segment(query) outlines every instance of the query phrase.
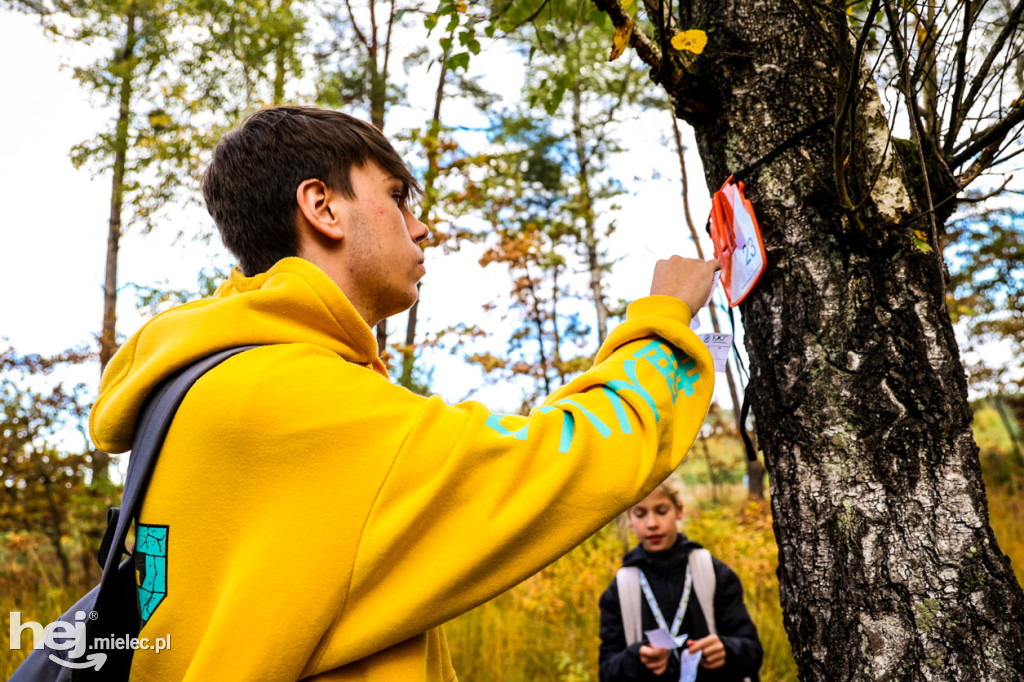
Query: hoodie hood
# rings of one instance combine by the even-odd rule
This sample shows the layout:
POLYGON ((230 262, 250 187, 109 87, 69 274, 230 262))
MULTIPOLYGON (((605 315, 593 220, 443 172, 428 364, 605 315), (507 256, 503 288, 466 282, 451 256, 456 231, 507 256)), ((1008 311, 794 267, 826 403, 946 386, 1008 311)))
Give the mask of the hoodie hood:
POLYGON ((386 377, 388 372, 378 357, 377 344, 372 331, 334 282, 318 267, 299 257, 284 258, 266 272, 246 278, 237 267, 211 298, 202 299, 168 310, 149 321, 117 351, 103 373, 98 398, 90 414, 90 433, 98 448, 115 454, 131 448, 137 417, 146 398, 160 382, 178 370, 210 354, 226 348, 252 344, 313 343, 351 362, 368 367, 386 377))

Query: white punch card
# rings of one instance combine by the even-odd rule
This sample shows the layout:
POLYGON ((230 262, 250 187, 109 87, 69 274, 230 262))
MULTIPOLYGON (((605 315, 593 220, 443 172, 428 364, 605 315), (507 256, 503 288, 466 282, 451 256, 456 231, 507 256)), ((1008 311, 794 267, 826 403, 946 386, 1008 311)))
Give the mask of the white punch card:
POLYGON ((730 350, 732 345, 732 334, 724 333, 709 333, 698 335, 708 348, 712 355, 716 372, 725 372, 730 350))

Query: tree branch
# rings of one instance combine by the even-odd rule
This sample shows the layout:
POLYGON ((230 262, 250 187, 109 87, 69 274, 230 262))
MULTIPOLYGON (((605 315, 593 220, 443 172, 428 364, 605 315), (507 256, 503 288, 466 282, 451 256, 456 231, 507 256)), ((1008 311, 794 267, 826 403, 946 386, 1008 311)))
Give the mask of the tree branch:
POLYGON ((1024 121, 1024 94, 1016 100, 1007 113, 1000 121, 994 124, 984 131, 970 138, 963 149, 949 163, 950 168, 956 168, 962 165, 976 154, 985 150, 993 145, 998 146, 1014 127, 1024 121))
MULTIPOLYGON (((996 57, 1002 49, 1011 35, 1015 32, 1020 23, 1022 12, 1024 12, 1024 0, 1018 0, 1017 4, 1007 18, 1007 22, 992 46, 985 60, 972 81, 971 87, 963 103, 962 110, 965 114, 970 111, 974 104, 996 57)), ((954 138, 959 132, 959 127, 951 128, 951 133, 954 138)))
POLYGON ((951 102, 950 123, 943 146, 943 152, 947 157, 951 154, 961 122, 959 118, 961 114, 960 106, 966 79, 966 57, 970 34, 973 23, 972 0, 964 0, 964 19, 962 36, 957 48, 955 57, 956 67, 956 74, 954 80, 954 91, 951 102))
POLYGON ((892 8, 891 0, 884 0, 885 10, 890 29, 894 52, 896 53, 902 77, 903 92, 911 121, 911 132, 916 144, 922 171, 921 175, 924 185, 931 231, 932 246, 936 256, 941 296, 940 300, 944 310, 946 305, 945 266, 942 254, 942 248, 938 240, 938 234, 935 216, 935 210, 923 147, 923 134, 922 125, 915 109, 907 55, 899 33, 900 23, 892 8))
MULTIPOLYGON (((660 72, 662 63, 662 54, 660 49, 652 42, 650 38, 637 27, 635 27, 630 37, 630 44, 636 51, 641 60, 657 72, 660 72)), ((616 28, 624 26, 633 21, 618 0, 593 0, 595 7, 607 14, 616 28)))
POLYGON ((371 50, 369 42, 363 33, 359 28, 354 16, 350 0, 345 0, 345 5, 349 15, 351 25, 359 41, 366 47, 368 51, 371 50))

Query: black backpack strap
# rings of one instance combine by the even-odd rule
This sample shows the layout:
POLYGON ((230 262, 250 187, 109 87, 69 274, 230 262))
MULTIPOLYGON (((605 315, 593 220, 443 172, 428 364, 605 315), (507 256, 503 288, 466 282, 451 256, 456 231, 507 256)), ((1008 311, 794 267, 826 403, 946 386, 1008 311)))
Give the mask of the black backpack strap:
POLYGON ((158 385, 145 401, 139 415, 123 492, 121 508, 108 511, 108 526, 100 550, 100 559, 103 566, 104 583, 109 575, 116 573, 124 548, 128 530, 140 511, 144 495, 153 471, 166 434, 178 407, 191 387, 202 375, 231 356, 258 346, 247 345, 225 349, 205 357, 173 374, 158 385))

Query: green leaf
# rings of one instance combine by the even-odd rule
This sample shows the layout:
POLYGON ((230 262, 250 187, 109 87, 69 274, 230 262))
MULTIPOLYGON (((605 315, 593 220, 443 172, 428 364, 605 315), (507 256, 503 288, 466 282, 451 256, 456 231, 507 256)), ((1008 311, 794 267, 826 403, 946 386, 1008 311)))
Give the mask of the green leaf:
POLYGON ((430 14, 425 17, 424 21, 424 25, 427 30, 430 31, 436 26, 437 20, 437 16, 433 14, 430 14))
POLYGON ((467 70, 470 62, 470 54, 467 52, 460 52, 450 57, 448 61, 449 66, 453 71, 462 68, 463 70, 467 70))
POLYGON ((403 9, 396 11, 394 16, 394 20, 396 23, 399 22, 407 11, 406 9, 403 9))
POLYGON ((445 52, 449 52, 451 50, 453 42, 449 36, 444 38, 440 39, 439 43, 442 48, 445 52))
POLYGON ((480 53, 481 49, 481 45, 479 41, 474 39, 474 40, 470 41, 467 47, 470 52, 475 55, 480 53))
POLYGON ((547 114, 551 117, 556 112, 564 96, 567 84, 561 83, 562 78, 556 79, 556 87, 544 104, 544 108, 547 114))

